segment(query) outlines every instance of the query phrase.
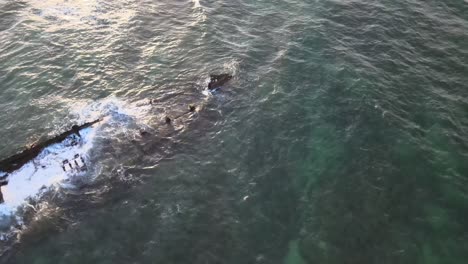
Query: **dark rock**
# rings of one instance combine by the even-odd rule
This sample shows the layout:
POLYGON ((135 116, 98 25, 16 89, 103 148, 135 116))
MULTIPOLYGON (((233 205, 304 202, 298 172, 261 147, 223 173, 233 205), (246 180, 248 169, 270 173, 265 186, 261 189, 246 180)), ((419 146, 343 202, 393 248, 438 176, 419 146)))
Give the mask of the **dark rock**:
POLYGON ((208 85, 208 89, 211 90, 215 89, 222 86, 230 80, 231 80, 233 76, 229 74, 221 74, 217 75, 214 74, 210 75, 210 81, 208 85))

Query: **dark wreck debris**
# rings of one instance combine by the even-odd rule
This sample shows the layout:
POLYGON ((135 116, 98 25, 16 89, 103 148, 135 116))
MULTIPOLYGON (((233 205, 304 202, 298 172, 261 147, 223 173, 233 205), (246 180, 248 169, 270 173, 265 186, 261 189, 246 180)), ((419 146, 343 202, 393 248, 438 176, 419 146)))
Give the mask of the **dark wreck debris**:
POLYGON ((189 105, 189 112, 191 113, 196 111, 196 106, 194 105, 189 105))
POLYGON ((189 105, 188 107, 188 111, 181 114, 172 118, 168 116, 165 116, 165 122, 167 125, 171 125, 173 120, 175 120, 181 118, 181 117, 191 113, 193 113, 197 111, 197 107, 194 105, 189 105))
POLYGON ((102 119, 98 119, 91 122, 86 123, 80 126, 75 125, 69 130, 52 138, 34 145, 26 149, 21 152, 6 159, 0 161, 0 171, 7 173, 10 173, 20 168, 30 161, 37 157, 41 152, 45 148, 54 144, 59 143, 66 139, 69 136, 75 134, 80 136, 79 131, 89 127, 103 120, 102 119))
POLYGON ((195 105, 189 105, 188 107, 188 111, 181 114, 175 117, 174 119, 177 119, 188 114, 196 112, 196 110, 197 110, 195 105))
POLYGON ((214 74, 210 75, 210 81, 208 85, 208 89, 211 90, 215 89, 220 87, 226 83, 230 80, 231 80, 233 76, 229 74, 223 74, 215 75, 217 74, 214 74))
POLYGON ((140 135, 140 136, 144 137, 152 135, 151 134, 151 133, 147 131, 143 130, 141 130, 139 131, 140 135))
POLYGON ((3 196, 1 189, 1 187, 7 185, 8 183, 8 179, 7 181, 8 174, 6 174, 0 177, 0 203, 1 205, 4 201, 3 196))
POLYGON ((84 158, 79 154, 75 154, 74 158, 70 161, 67 159, 63 160, 62 164, 62 168, 64 172, 67 172, 75 170, 78 171, 86 171, 87 169, 87 167, 84 158))

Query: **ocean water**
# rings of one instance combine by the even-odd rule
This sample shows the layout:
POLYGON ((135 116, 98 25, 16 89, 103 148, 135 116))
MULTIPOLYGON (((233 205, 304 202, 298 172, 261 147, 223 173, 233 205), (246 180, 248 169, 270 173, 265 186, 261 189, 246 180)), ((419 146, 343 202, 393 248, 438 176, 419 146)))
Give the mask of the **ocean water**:
POLYGON ((88 171, 77 175, 61 174, 49 157, 41 156, 28 166, 36 168, 33 181, 30 172, 15 173, 21 196, 2 187, 10 207, 0 206, 0 263, 181 263, 384 264, 388 263, 457 264, 468 260, 468 55, 468 2, 460 0, 411 0, 407 1, 371 0, 282 0, 260 1, 238 0, 147 1, 121 0, 0 0, 0 160, 14 154, 32 143, 62 132, 72 126, 101 117, 105 120, 91 129, 92 136, 79 150, 86 158, 88 171), (205 91, 211 73, 230 73, 235 77, 214 94, 205 91), (195 105, 198 112, 178 117, 170 127, 163 123, 165 115, 176 117, 186 112, 189 105, 195 105), (41 184, 31 189, 28 181, 41 184))

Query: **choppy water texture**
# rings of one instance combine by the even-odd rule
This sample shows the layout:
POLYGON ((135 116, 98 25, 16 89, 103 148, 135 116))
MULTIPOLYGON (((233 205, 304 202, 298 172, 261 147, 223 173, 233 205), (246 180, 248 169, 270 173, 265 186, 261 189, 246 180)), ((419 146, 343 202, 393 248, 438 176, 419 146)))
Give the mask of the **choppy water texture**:
POLYGON ((2 263, 247 263, 324 264, 465 263, 468 258, 468 162, 468 4, 462 0, 358 1, 319 0, 315 1, 183 0, 178 1, 90 0, 85 1, 43 0, 11 1, 0 0, 0 154, 3 159, 36 140, 55 134, 94 115, 113 116, 98 131, 89 154, 92 164, 87 176, 72 188, 54 188, 20 212, 26 221, 10 228, 9 238, 1 243, 2 263), (202 93, 208 73, 229 72, 236 77, 214 96, 202 93), (191 102, 201 108, 198 113, 180 118, 171 129, 160 123, 164 115, 182 113, 191 102), (140 136, 141 129, 151 134, 140 136))

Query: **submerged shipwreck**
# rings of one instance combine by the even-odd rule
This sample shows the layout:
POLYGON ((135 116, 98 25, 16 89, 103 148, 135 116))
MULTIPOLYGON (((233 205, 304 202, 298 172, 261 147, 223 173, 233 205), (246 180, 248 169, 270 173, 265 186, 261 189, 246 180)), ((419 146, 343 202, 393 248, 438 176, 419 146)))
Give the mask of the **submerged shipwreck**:
MULTIPOLYGON (((72 135, 76 135, 80 138, 80 131, 93 125, 103 120, 102 119, 98 119, 93 121, 85 123, 82 125, 74 125, 71 129, 45 141, 35 144, 19 153, 0 161, 0 173, 4 173, 0 177, 0 187, 4 186, 8 184, 8 180, 9 174, 19 169, 29 162, 36 158, 44 149, 54 144, 60 143, 70 136, 72 135)), ((0 204, 4 202, 3 195, 0 188, 0 204)))
MULTIPOLYGON (((28 163, 32 161, 42 153, 47 148, 55 144, 58 144, 64 141, 71 136, 76 136, 78 140, 72 140, 72 144, 79 144, 79 139, 81 138, 80 131, 84 129, 88 128, 103 120, 101 118, 93 121, 85 123, 81 125, 74 125, 68 130, 54 137, 33 145, 27 148, 19 153, 2 160, 0 160, 0 204, 4 204, 4 200, 1 187, 8 185, 10 174, 20 169, 28 163)), ((61 166, 64 172, 67 172, 74 169, 81 170, 86 170, 86 166, 84 158, 78 154, 74 156, 74 158, 69 160, 67 159, 63 160, 61 166)), ((216 75, 214 74, 210 75, 210 80, 207 87, 209 91, 214 91, 226 84, 233 76, 225 73, 216 75)), ((184 115, 184 114, 174 117, 166 116, 165 121, 166 124, 170 125, 172 120, 180 117, 184 115)), ((187 113, 191 113, 195 111, 196 107, 194 105, 190 105, 187 113)))

